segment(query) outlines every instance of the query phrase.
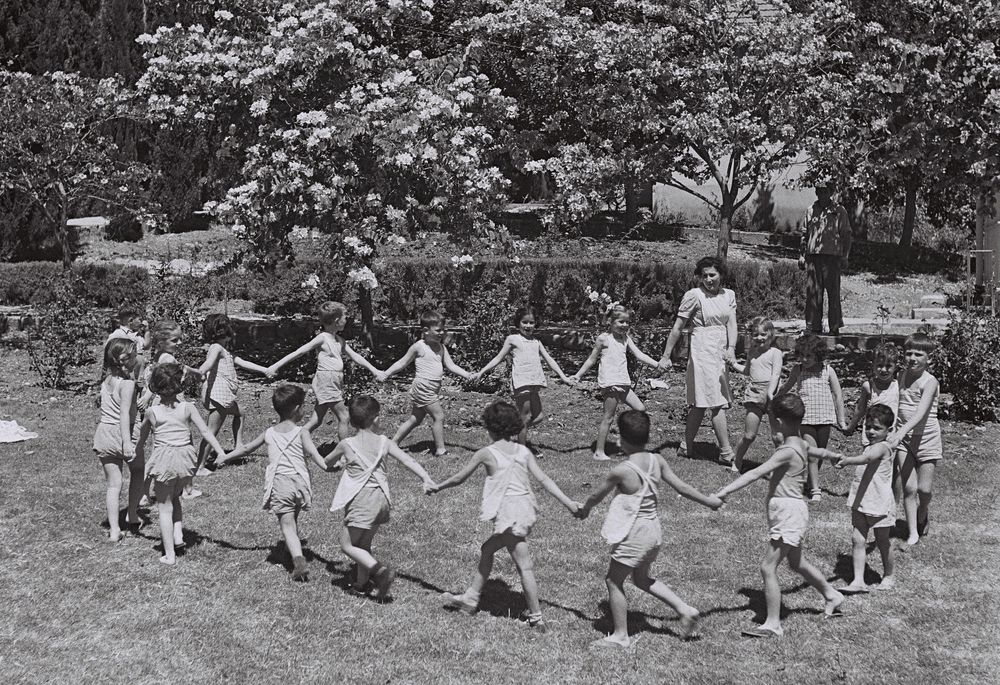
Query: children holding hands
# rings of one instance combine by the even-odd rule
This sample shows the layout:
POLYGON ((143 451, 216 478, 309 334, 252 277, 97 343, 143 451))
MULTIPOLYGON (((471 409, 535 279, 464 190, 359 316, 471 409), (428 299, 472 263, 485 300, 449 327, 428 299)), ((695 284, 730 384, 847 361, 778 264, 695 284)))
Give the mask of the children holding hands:
POLYGON ((748 326, 751 337, 751 345, 745 366, 732 359, 728 359, 729 366, 739 373, 744 373, 749 377, 744 396, 744 406, 746 410, 746 423, 744 435, 735 453, 731 467, 734 472, 738 473, 742 471, 744 456, 756 438, 764 415, 769 416, 772 439, 777 437, 776 425, 769 413, 770 404, 777 391, 780 381, 783 359, 782 351, 773 346, 774 336, 774 328, 772 322, 763 317, 755 317, 748 326))
POLYGON ((618 417, 618 424, 623 448, 629 459, 613 467, 602 486, 588 498, 575 514, 579 518, 586 518, 591 510, 612 491, 616 492, 601 532, 611 546, 611 559, 606 578, 614 630, 612 634, 592 643, 592 647, 628 648, 632 641, 627 632, 627 603, 624 591, 624 581, 630 574, 635 585, 668 605, 680 615, 680 635, 685 639, 694 636, 698 629, 699 611, 685 602, 668 586, 650 575, 650 566, 658 556, 662 543, 662 530, 658 515, 658 492, 661 482, 665 482, 681 495, 716 511, 723 504, 719 496, 706 496, 676 476, 661 455, 647 451, 650 423, 648 415, 644 411, 628 410, 618 417))

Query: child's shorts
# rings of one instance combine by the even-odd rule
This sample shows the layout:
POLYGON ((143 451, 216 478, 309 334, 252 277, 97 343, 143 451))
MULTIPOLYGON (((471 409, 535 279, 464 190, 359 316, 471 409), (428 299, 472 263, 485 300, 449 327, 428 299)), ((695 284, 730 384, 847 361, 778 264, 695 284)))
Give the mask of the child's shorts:
POLYGON ((493 520, 493 534, 502 534, 508 532, 519 537, 527 537, 537 519, 536 502, 533 495, 503 497, 497 515, 493 520))
POLYGON ((441 401, 439 392, 442 384, 441 380, 434 380, 423 378, 418 376, 414 378, 410 391, 411 399, 414 407, 422 408, 441 401))
POLYGON ((150 498, 162 503, 181 495, 186 487, 191 484, 193 478, 189 477, 172 478, 165 480, 157 480, 147 475, 146 482, 146 493, 150 498))
POLYGON ((322 370, 318 370, 314 376, 311 387, 317 404, 333 404, 344 401, 343 390, 343 371, 322 370))
POLYGON ((365 487, 345 506, 344 521, 345 526, 362 529, 369 529, 390 521, 390 505, 381 488, 373 488, 365 487))
POLYGON ((902 439, 897 448, 897 457, 901 464, 902 459, 911 454, 917 463, 921 463, 941 460, 943 456, 943 448, 940 430, 914 436, 913 432, 902 439))
POLYGON ((662 545, 662 528, 658 519, 637 518, 625 539, 611 546, 611 559, 619 563, 632 568, 651 563, 657 558, 662 545))
POLYGON ((743 403, 747 412, 753 412, 762 416, 768 414, 768 403, 748 400, 747 400, 743 403))
POLYGON ((515 400, 526 400, 539 395, 541 390, 547 386, 541 385, 526 385, 515 388, 512 385, 511 390, 512 394, 515 400))
POLYGON ((99 423, 95 433, 93 445, 93 450, 101 463, 123 464, 127 461, 123 452, 120 426, 111 424, 99 423))
POLYGON ((293 476, 282 474, 276 474, 273 479, 270 496, 264 506, 264 510, 269 510, 276 515, 291 513, 295 514, 308 509, 311 498, 311 493, 308 485, 298 476, 293 476))
POLYGON ((869 529, 876 528, 880 528, 893 527, 895 523, 895 514, 874 515, 863 512, 857 509, 852 509, 852 521, 856 519, 863 519, 869 529))
POLYGON ((787 497, 774 497, 768 501, 767 515, 770 530, 769 535, 771 540, 777 540, 794 547, 799 547, 803 540, 808 524, 808 504, 802 499, 787 497))
POLYGON ((619 385, 615 385, 611 386, 604 386, 599 388, 599 395, 602 400, 605 400, 611 398, 615 399, 619 402, 624 402, 628 394, 631 390, 631 386, 619 385))

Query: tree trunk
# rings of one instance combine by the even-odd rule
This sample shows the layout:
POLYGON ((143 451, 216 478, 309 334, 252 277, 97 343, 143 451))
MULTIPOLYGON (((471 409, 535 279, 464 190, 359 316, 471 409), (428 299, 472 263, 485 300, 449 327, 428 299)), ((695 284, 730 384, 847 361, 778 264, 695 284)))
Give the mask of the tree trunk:
POLYGON ((718 225, 718 232, 717 257, 725 263, 728 258, 728 249, 732 227, 732 219, 734 211, 732 196, 724 191, 722 205, 720 209, 718 225))
POLYGON ((652 210, 653 206, 654 182, 651 180, 644 180, 639 188, 637 200, 639 206, 652 210))
POLYGON ((638 221, 638 211, 639 207, 635 181, 633 178, 628 178, 624 184, 625 212, 624 221, 627 228, 633 227, 638 221))
POLYGON ((374 350, 374 344, 372 336, 374 314, 371 295, 371 291, 362 285, 358 285, 358 302, 361 315, 361 322, 362 326, 361 337, 370 350, 374 350))
POLYGON ((903 226, 899 244, 904 250, 908 250, 912 244, 916 214, 916 199, 919 182, 915 176, 909 176, 905 184, 905 200, 903 226))
POLYGON ((68 216, 67 201, 64 195, 60 195, 60 200, 58 218, 58 224, 56 233, 62 253, 62 262, 64 269, 69 269, 71 265, 72 256, 69 227, 67 226, 68 216))

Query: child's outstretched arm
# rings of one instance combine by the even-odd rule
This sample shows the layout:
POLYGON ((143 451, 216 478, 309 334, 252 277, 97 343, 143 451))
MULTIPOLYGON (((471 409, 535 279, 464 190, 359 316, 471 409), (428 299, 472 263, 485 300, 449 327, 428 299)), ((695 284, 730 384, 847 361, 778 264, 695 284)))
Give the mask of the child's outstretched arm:
POLYGON ((842 432, 847 435, 853 434, 864 417, 867 410, 871 395, 870 385, 870 381, 865 381, 862 385, 859 397, 854 409, 853 415, 847 425, 841 428, 842 432))
POLYGON ((845 457, 843 454, 824 448, 815 447, 810 445, 807 449, 808 456, 817 459, 825 459, 833 461, 837 461, 845 457))
POLYGON ((484 448, 477 451, 467 463, 455 474, 440 483, 435 484, 427 490, 428 495, 441 490, 457 486, 465 482, 476 470, 480 466, 484 464, 486 459, 490 458, 488 450, 484 448))
POLYGON ((835 414, 838 428, 846 427, 846 421, 842 389, 839 380, 835 371, 832 367, 829 367, 829 382, 834 401, 835 414))
POLYGON ((604 499, 607 495, 618 487, 622 480, 622 473, 626 467, 622 464, 618 464, 609 472, 605 480, 597 490, 590 495, 574 514, 577 518, 586 519, 592 509, 604 499))
POLYGON ((548 365, 559 377, 562 382, 568 384, 573 384, 573 380, 565 375, 558 363, 551 357, 544 345, 539 344, 539 351, 542 358, 548 365))
POLYGON ((495 357, 493 358, 484 366, 479 371, 474 374, 477 378, 481 377, 487 374, 500 364, 511 351, 513 347, 512 340, 512 336, 507 336, 505 339, 501 349, 495 357))
POLYGON ((598 362, 601 352, 605 345, 604 333, 597 337, 591 353, 577 372, 570 378, 577 382, 598 362))
POLYGON ((152 429, 151 417, 148 412, 142 423, 139 435, 135 445, 135 457, 141 459, 144 457, 145 443, 152 429))
POLYGON ((134 381, 130 380, 125 380, 119 385, 120 390, 119 405, 122 409, 120 412, 120 428, 123 454, 127 461, 133 461, 136 455, 135 445, 132 442, 131 410, 129 409, 132 405, 136 386, 134 381))
POLYGON ((210 346, 205 360, 197 370, 200 375, 204 376, 214 369, 217 365, 221 357, 223 348, 218 344, 212 344, 210 346))
POLYGON ((395 362, 383 372, 386 379, 413 363, 417 353, 417 343, 413 343, 410 347, 404 355, 404 356, 395 362))
POLYGON ((724 502, 729 495, 742 489, 755 481, 765 477, 775 470, 789 463, 793 449, 780 446, 766 462, 742 475, 713 494, 724 502))
POLYGON ((567 497, 558 486, 538 465, 533 455, 529 455, 527 461, 528 471, 543 487, 548 492, 567 508, 571 513, 576 514, 582 506, 582 504, 567 497))
POLYGON ((801 373, 801 364, 795 364, 791 369, 788 377, 780 386, 774 396, 777 397, 785 394, 791 390, 796 384, 801 373))
POLYGON ((474 374, 471 373, 463 369, 454 363, 446 346, 442 342, 442 356, 443 366, 452 373, 461 377, 467 380, 473 380, 474 374))
POLYGON ((397 445, 394 441, 390 440, 388 444, 388 453, 423 481, 425 492, 429 493, 430 490, 435 484, 433 480, 422 466, 411 456, 397 445))
POLYGON ((661 455, 655 455, 659 462, 662 480, 672 487, 676 492, 689 499, 714 510, 719 509, 723 503, 722 499, 716 495, 707 496, 678 477, 671 469, 661 455))
POLYGON ((331 467, 341 460, 345 455, 344 440, 338 442, 333 451, 327 455, 324 461, 324 466, 325 470, 331 470, 331 467))
POLYGON ((308 430, 301 430, 300 435, 304 453, 309 456, 316 465, 325 471, 328 467, 326 462, 322 456, 318 451, 308 430))
POLYGON ((283 366, 317 348, 323 344, 325 340, 324 334, 319 334, 311 340, 271 365, 265 371, 268 376, 274 376, 283 366))
POLYGON ((343 348, 348 357, 356 364, 364 368, 377 379, 382 380, 384 376, 383 372, 375 367, 359 353, 352 348, 345 342, 343 348))
POLYGON ((939 390, 939 386, 937 380, 931 376, 931 382, 927 383, 922 392, 921 397, 916 410, 909 420, 889 435, 886 442, 894 449, 910 431, 922 421, 927 418, 939 390))
POLYGON ((730 369, 735 371, 740 374, 744 374, 749 373, 750 363, 751 359, 748 355, 748 358, 745 364, 740 364, 735 358, 731 359, 726 358, 726 362, 730 369))
POLYGON ((265 433, 263 432, 253 440, 238 447, 228 454, 220 454, 216 461, 216 468, 220 468, 226 463, 230 461, 252 453, 261 447, 265 441, 265 433))
POLYGON ((834 466, 839 469, 846 466, 857 465, 865 465, 882 460, 884 458, 891 455, 891 449, 884 442, 878 444, 882 445, 883 449, 867 449, 860 455, 852 457, 843 456, 834 466))
POLYGON ((659 368, 658 361, 642 352, 634 342, 631 337, 627 337, 626 340, 627 349, 641 362, 653 368, 659 368))
POLYGON ((208 427, 199 413, 192 405, 187 404, 187 420, 197 428, 203 437, 216 452, 217 455, 224 455, 225 451, 213 433, 208 427))
POLYGON ((250 371, 264 375, 268 373, 268 368, 234 355, 233 361, 234 365, 244 369, 250 371))

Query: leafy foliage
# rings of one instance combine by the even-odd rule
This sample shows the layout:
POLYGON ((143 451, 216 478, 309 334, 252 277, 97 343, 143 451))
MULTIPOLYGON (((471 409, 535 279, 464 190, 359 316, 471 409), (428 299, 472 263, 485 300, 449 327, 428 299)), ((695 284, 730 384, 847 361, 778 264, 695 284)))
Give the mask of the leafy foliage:
POLYGON ((1000 318, 989 316, 980 316, 970 313, 952 317, 948 328, 939 340, 940 345, 933 357, 933 371, 940 381, 942 390, 952 395, 951 412, 954 418, 976 421, 995 421, 1000 419, 1000 357, 996 352, 1000 347, 1000 318))

